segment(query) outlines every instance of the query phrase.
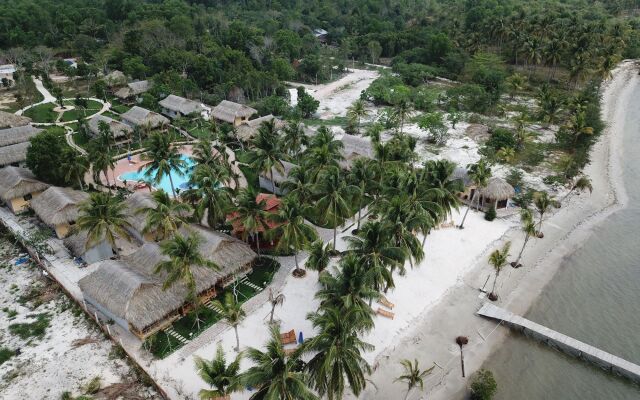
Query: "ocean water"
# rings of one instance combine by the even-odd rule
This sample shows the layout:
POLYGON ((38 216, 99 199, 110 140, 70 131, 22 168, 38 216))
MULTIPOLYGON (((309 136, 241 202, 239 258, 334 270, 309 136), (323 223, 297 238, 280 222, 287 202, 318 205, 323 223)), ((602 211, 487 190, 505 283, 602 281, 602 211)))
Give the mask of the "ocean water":
MULTIPOLYGON (((640 365, 640 88, 636 87, 626 119, 622 154, 616 155, 622 158, 624 182, 629 198, 628 206, 612 215, 594 229, 594 233, 577 252, 566 258, 557 274, 525 317, 534 321, 640 365)), ((498 384, 497 400, 518 399, 605 400, 640 400, 640 386, 601 370, 583 361, 575 359, 518 334, 512 334, 484 366, 494 371, 498 384)))
MULTIPOLYGON (((185 161, 186 167, 180 170, 175 170, 171 172, 171 179, 173 180, 174 188, 182 190, 188 189, 188 183, 191 173, 191 171, 195 163, 191 158, 185 155, 181 155, 181 159, 185 161)), ((145 181, 148 179, 145 177, 146 169, 141 171, 133 171, 120 175, 118 179, 121 181, 145 181)), ((159 183, 154 185, 154 188, 159 189, 163 189, 167 194, 172 194, 170 178, 166 175, 159 183)))

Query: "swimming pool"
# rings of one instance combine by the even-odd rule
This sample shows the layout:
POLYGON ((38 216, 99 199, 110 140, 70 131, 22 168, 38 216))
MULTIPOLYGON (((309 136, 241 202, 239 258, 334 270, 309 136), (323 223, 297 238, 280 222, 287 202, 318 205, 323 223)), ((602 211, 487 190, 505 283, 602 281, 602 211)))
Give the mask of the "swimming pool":
MULTIPOLYGON (((181 159, 185 161, 185 166, 180 170, 175 170, 171 172, 171 177, 176 190, 180 189, 180 191, 190 188, 188 182, 190 178, 192 168, 196 163, 189 157, 185 155, 181 155, 181 159)), ((147 181, 148 179, 145 175, 147 168, 140 171, 133 171, 125 173, 119 176, 119 181, 147 181)), ((168 176, 162 178, 159 184, 154 184, 153 187, 157 189, 162 189, 167 193, 171 195, 172 193, 170 180, 168 176)))

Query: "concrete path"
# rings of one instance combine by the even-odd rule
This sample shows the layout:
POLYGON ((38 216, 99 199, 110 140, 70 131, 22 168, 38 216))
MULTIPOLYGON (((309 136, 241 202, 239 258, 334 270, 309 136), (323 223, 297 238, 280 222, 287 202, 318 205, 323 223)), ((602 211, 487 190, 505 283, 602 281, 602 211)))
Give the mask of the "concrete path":
POLYGON ((27 106, 20 110, 16 111, 15 115, 22 115, 25 110, 38 105, 42 104, 55 102, 56 98, 45 88, 41 80, 32 75, 32 80, 34 81, 36 88, 43 96, 43 100, 37 103, 27 106))

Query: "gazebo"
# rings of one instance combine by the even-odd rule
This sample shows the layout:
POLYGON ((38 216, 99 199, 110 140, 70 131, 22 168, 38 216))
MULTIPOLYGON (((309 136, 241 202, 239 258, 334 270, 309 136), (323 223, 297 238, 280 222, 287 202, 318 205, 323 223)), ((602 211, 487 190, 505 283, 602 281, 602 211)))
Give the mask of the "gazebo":
POLYGON ((492 204, 497 209, 502 209, 507 208, 509 199, 511 199, 515 194, 515 190, 511 185, 501 178, 493 177, 489 181, 486 187, 480 189, 479 192, 480 196, 479 203, 483 209, 488 209, 492 204))

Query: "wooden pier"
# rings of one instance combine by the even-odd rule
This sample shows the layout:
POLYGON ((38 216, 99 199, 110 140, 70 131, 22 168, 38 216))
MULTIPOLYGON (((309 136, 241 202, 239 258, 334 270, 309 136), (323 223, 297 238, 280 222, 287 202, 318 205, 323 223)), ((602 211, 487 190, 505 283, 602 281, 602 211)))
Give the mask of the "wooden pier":
POLYGON ((616 374, 640 383, 640 366, 587 344, 555 331, 536 323, 489 303, 484 303, 477 314, 481 316, 502 321, 512 328, 573 356, 589 361, 597 366, 616 374))

